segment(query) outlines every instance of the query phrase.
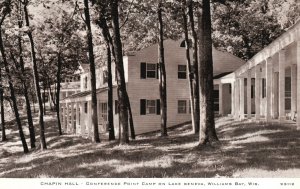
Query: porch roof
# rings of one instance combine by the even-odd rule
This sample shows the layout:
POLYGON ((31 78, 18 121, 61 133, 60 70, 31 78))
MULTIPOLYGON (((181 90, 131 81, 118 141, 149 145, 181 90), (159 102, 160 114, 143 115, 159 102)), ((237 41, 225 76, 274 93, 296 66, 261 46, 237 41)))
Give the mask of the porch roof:
MULTIPOLYGON (((60 101, 64 101, 69 99, 73 99, 89 96, 91 94, 91 90, 87 90, 89 91, 85 91, 77 93, 76 93, 67 97, 64 98, 60 101)), ((104 92, 108 90, 108 89, 107 85, 106 87, 103 87, 96 89, 96 93, 98 94, 104 92)), ((116 88, 117 86, 118 85, 113 85, 113 88, 116 88)))

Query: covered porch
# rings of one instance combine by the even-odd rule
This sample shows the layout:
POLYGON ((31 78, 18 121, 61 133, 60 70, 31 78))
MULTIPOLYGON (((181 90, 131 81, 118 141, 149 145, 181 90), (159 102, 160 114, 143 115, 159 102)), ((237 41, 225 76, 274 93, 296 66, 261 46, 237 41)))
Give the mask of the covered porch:
POLYGON ((300 20, 297 23, 268 46, 258 53, 244 65, 234 72, 232 86, 233 91, 232 100, 232 113, 236 119, 242 120, 247 118, 264 119, 267 121, 277 119, 281 122, 287 120, 292 120, 297 122, 297 128, 300 129, 300 116, 296 116, 300 111, 300 30, 300 20))

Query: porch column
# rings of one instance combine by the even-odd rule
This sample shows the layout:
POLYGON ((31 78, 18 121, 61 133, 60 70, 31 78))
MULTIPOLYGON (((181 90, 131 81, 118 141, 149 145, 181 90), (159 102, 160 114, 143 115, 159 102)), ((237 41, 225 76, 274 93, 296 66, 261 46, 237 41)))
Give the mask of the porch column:
POLYGON ((292 64, 291 67, 291 115, 295 115, 294 114, 297 110, 297 68, 296 64, 292 64))
POLYGON ((299 131, 300 127, 300 41, 297 41, 296 49, 296 53, 297 69, 297 97, 298 101, 297 99, 297 128, 299 131))
POLYGON ((240 109, 240 81, 237 77, 235 83, 235 119, 239 119, 240 109))
POLYGON ((286 59, 285 54, 285 50, 281 50, 279 53, 279 120, 281 121, 285 120, 285 63, 286 59))
POLYGON ((260 119, 261 115, 260 117, 260 107, 261 91, 261 78, 260 65, 256 65, 255 68, 255 117, 256 119, 260 119))
POLYGON ((76 116, 75 114, 76 118, 75 120, 76 120, 75 122, 76 126, 75 124, 75 129, 74 133, 76 134, 78 131, 77 132, 78 128, 78 125, 80 125, 79 120, 79 112, 80 114, 79 109, 79 102, 76 102, 76 116))
POLYGON ((219 85, 219 115, 223 115, 224 114, 223 107, 223 85, 221 82, 219 85))
POLYGON ((91 101, 88 101, 88 117, 87 115, 88 123, 87 127, 88 129, 88 136, 91 137, 92 137, 92 122, 91 111, 92 113, 91 105, 91 101))
POLYGON ((231 84, 231 115, 234 116, 235 112, 234 114, 235 110, 235 86, 233 81, 231 84))
POLYGON ((240 120, 243 120, 245 117, 245 83, 244 78, 240 78, 239 81, 240 79, 240 120))
POLYGON ((66 125, 65 123, 64 128, 65 132, 68 132, 69 125, 70 119, 70 115, 69 117, 70 111, 69 105, 70 104, 66 103, 66 117, 67 115, 66 120, 66 125))
POLYGON ((68 130, 69 130, 70 133, 73 133, 74 131, 73 127, 74 129, 74 103, 72 102, 70 103, 71 113, 71 124, 68 130))
POLYGON ((272 94, 272 82, 273 64, 272 59, 270 56, 266 61, 266 110, 266 121, 271 121, 271 116, 272 108, 271 104, 272 94))
POLYGON ((279 101, 278 96, 278 74, 279 74, 278 72, 274 72, 273 75, 273 86, 272 84, 273 88, 272 103, 273 114, 273 118, 276 119, 278 118, 278 99, 279 101))
POLYGON ((65 105, 63 102, 61 105, 62 110, 61 114, 62 114, 61 118, 62 116, 62 129, 64 132, 64 126, 66 123, 66 114, 65 116, 66 112, 65 113, 66 110, 65 105))
POLYGON ((85 107, 84 106, 84 102, 80 102, 80 121, 81 131, 81 135, 85 135, 86 128, 84 127, 86 127, 86 123, 85 122, 82 118, 86 118, 87 117, 83 116, 84 109, 85 107))
POLYGON ((251 69, 249 69, 247 73, 247 118, 250 119, 251 117, 251 103, 252 105, 251 100, 251 69))

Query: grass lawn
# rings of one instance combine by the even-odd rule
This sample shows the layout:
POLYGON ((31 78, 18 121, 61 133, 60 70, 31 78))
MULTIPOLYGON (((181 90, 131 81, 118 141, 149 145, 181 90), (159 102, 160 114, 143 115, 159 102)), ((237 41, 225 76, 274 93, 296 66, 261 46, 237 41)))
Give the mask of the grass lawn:
MULTIPOLYGON (((285 124, 281 125, 277 123, 268 124, 264 123, 237 122, 228 117, 217 119, 217 131, 220 141, 219 145, 206 147, 200 150, 196 148, 198 136, 191 134, 191 125, 186 125, 169 130, 169 138, 159 138, 159 132, 140 136, 128 145, 120 146, 117 141, 111 142, 104 139, 101 144, 95 144, 88 140, 74 135, 57 136, 56 122, 53 115, 45 116, 48 150, 40 151, 38 148, 26 155, 23 154, 17 131, 15 125, 9 125, 7 129, 8 142, 0 142, 0 177, 26 178, 39 177, 124 177, 204 177, 300 177, 300 133, 294 124, 285 124)), ((28 139, 28 128, 23 128, 28 139)), ((36 129, 38 120, 35 118, 36 129)))

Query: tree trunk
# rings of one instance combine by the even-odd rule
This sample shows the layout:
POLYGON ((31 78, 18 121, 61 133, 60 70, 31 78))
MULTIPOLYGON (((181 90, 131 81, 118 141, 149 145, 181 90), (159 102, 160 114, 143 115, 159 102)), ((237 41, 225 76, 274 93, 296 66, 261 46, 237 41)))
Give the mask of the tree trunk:
POLYGON ((167 136, 167 105, 166 78, 166 74, 164 57, 163 30, 162 10, 162 1, 160 0, 159 5, 158 3, 158 8, 157 12, 159 25, 159 56, 158 54, 159 60, 159 84, 160 98, 160 102, 161 126, 161 136, 167 136))
MULTIPOLYGON (((106 30, 105 33, 102 34, 105 36, 107 36, 107 39, 105 39, 108 43, 109 46, 109 43, 112 50, 112 53, 115 61, 116 57, 115 59, 114 47, 112 42, 112 38, 111 38, 107 24, 107 23, 104 17, 102 17, 98 25, 102 28, 106 30), (103 25, 104 26, 101 26, 99 25, 103 25)), ((135 140, 135 131, 134 126, 132 113, 131 108, 130 101, 128 96, 127 94, 126 102, 127 100, 128 113, 129 119, 130 133, 131 139, 135 140)))
POLYGON ((4 104, 4 100, 3 95, 4 97, 3 93, 4 93, 2 82, 3 81, 2 78, 2 71, 0 67, 0 105, 1 117, 1 121, 2 137, 2 141, 6 141, 7 140, 6 133, 5 121, 4 104))
POLYGON ((186 7, 186 0, 184 0, 183 3, 183 11, 182 9, 183 22, 184 34, 185 40, 186 58, 186 60, 188 71, 190 94, 191 115, 192 121, 192 127, 195 134, 196 132, 195 122, 196 116, 194 100, 194 89, 193 82, 194 74, 192 70, 192 67, 190 57, 189 46, 188 27, 187 22, 186 7))
POLYGON ((107 59, 108 79, 108 111, 109 133, 109 140, 115 140, 114 124, 113 105, 113 91, 112 76, 111 63, 112 65, 111 56, 111 52, 108 40, 106 43, 107 49, 107 59))
POLYGON ((56 94, 55 92, 56 96, 56 101, 55 105, 56 104, 55 108, 56 108, 57 119, 58 131, 59 135, 60 135, 64 134, 62 132, 62 127, 60 117, 60 102, 59 104, 60 99, 60 95, 61 81, 61 69, 62 65, 61 54, 59 51, 57 55, 58 61, 58 66, 57 64, 58 69, 57 70, 56 81, 57 85, 56 83, 57 88, 56 89, 56 94))
POLYGON ((203 145, 209 142, 219 141, 218 140, 215 129, 213 96, 213 68, 212 49, 211 26, 210 1, 211 0, 202 0, 203 3, 201 23, 199 24, 201 29, 200 30, 200 37, 199 41, 200 47, 200 74, 199 72, 200 80, 200 128, 199 141, 199 145, 203 145))
POLYGON ((129 121, 130 131, 130 135, 132 140, 135 140, 135 131, 134 126, 132 113, 131 108, 130 101, 128 95, 128 93, 126 98, 127 102, 129 117, 129 121))
POLYGON ((9 87, 11 94, 11 99, 13 102, 13 108, 15 115, 18 128, 20 137, 23 147, 24 154, 29 152, 28 148, 23 131, 19 114, 17 106, 17 101, 16 99, 13 85, 12 80, 9 69, 8 64, 6 59, 6 55, 2 39, 2 27, 1 29, 2 22, 0 25, 0 49, 5 69, 6 75, 7 73, 9 87))
MULTIPOLYGON (((39 117, 40 135, 41 150, 47 149, 46 141, 45 136, 45 132, 43 116, 43 104, 41 96, 41 91, 39 83, 39 76, 37 66, 36 56, 35 47, 33 39, 32 33, 33 32, 29 31, 27 33, 30 43, 31 49, 31 54, 33 71, 34 81, 37 98, 39 109, 39 117)), ((29 29, 30 26, 29 21, 28 9, 27 11, 28 0, 26 0, 24 3, 24 9, 26 25, 29 29)))
POLYGON ((120 142, 121 144, 128 143, 129 143, 128 126, 128 110, 127 95, 125 79, 124 72, 123 60, 122 49, 122 44, 120 35, 119 22, 118 1, 119 0, 112 0, 111 3, 111 10, 112 22, 113 36, 112 40, 113 42, 115 57, 116 71, 117 75, 118 91, 119 111, 120 111, 119 115, 120 125, 122 129, 122 132, 120 142))
POLYGON ((102 34, 104 38, 106 46, 107 54, 107 62, 108 80, 108 121, 109 127, 108 125, 109 133, 109 140, 115 140, 114 122, 113 113, 113 93, 112 74, 112 70, 111 66, 112 62, 111 57, 110 38, 111 38, 110 35, 109 31, 105 18, 100 16, 101 17, 98 23, 98 26, 101 28, 102 34))
POLYGON ((94 130, 94 135, 93 140, 97 143, 101 142, 100 141, 99 133, 98 128, 97 108, 97 102, 96 85, 96 81, 95 64, 93 48, 92 34, 91 27, 90 19, 89 6, 88 0, 84 0, 84 7, 85 21, 87 28, 87 38, 89 54, 90 71, 91 79, 91 94, 92 98, 91 103, 92 109, 91 114, 92 122, 94 130))
POLYGON ((51 87, 50 81, 48 78, 47 84, 49 85, 47 86, 49 91, 48 94, 48 100, 50 109, 52 112, 53 108, 52 103, 53 103, 53 99, 51 87))
POLYGON ((193 78, 193 87, 194 93, 193 91, 194 97, 193 95, 194 99, 193 101, 195 110, 194 111, 195 122, 194 133, 199 133, 200 125, 200 113, 199 94, 199 88, 198 61, 198 49, 197 44, 198 40, 197 39, 197 35, 194 24, 193 4, 193 0, 189 0, 188 7, 188 13, 191 26, 192 33, 193 51, 193 69, 192 73, 194 74, 193 78))
POLYGON ((44 115, 46 115, 46 101, 45 103, 46 93, 45 95, 46 88, 44 84, 42 85, 44 85, 43 88, 43 107, 44 115))
MULTIPOLYGON (((24 80, 23 76, 20 77, 22 78, 23 90, 25 99, 27 116, 28 124, 29 128, 30 138, 31 148, 35 148, 36 147, 35 142, 36 142, 34 125, 33 124, 32 116, 30 103, 27 86, 26 81, 27 80, 24 80)), ((19 56, 20 68, 22 75, 25 75, 25 70, 23 57, 22 52, 23 54, 22 41, 21 37, 18 37, 19 52, 20 54, 19 56)), ((19 28, 22 28, 22 21, 19 21, 19 28)), ((21 10, 21 7, 20 8, 21 10)))

